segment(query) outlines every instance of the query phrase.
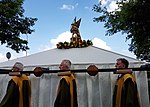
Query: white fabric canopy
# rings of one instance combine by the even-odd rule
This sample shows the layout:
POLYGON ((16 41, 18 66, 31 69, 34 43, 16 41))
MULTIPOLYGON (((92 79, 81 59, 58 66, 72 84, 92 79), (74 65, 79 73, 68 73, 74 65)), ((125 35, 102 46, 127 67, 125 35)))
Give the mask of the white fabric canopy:
POLYGON ((53 69, 58 69, 57 67, 63 59, 69 59, 74 64, 79 64, 81 65, 94 63, 92 64, 106 64, 108 65, 113 63, 117 60, 116 59, 121 57, 125 58, 131 63, 139 63, 140 61, 136 59, 123 55, 110 51, 102 49, 97 47, 91 46, 84 48, 80 48, 62 49, 56 49, 58 48, 48 50, 27 56, 15 59, 0 63, 0 68, 10 68, 12 67, 14 63, 18 61, 23 63, 25 67, 25 69, 27 68, 28 70, 31 66, 31 68, 35 66, 49 67, 53 67, 53 69))
MULTIPOLYGON (((77 85, 78 103, 79 107, 112 107, 112 99, 114 84, 117 77, 117 75, 112 73, 106 73, 108 72, 104 73, 99 73, 98 75, 94 76, 90 76, 86 73, 80 73, 76 74, 77 81, 77 85)), ((51 74, 45 74, 40 77, 36 77, 33 75, 30 76, 31 81, 32 85, 32 97, 31 101, 32 103, 32 107, 53 107, 56 96, 58 84, 60 77, 58 77, 56 73, 54 74, 55 73, 51 74)), ((142 71, 143 72, 135 72, 135 74, 138 86, 138 90, 140 94, 140 98, 142 105, 142 107, 149 107, 148 90, 147 83, 146 72, 142 71)), ((0 92, 0 100, 2 99, 5 94, 6 90, 7 84, 10 78, 8 75, 1 75, 0 78, 0 85, 1 83, 0 92)))
MULTIPOLYGON (((47 51, 28 56, 26 57, 20 58, 2 63, 0 63, 0 68, 9 68, 17 61, 19 61, 23 63, 26 67, 25 69, 29 69, 30 70, 34 68, 36 66, 49 67, 49 69, 58 69, 58 66, 62 59, 69 59, 71 60, 73 65, 71 69, 86 69, 90 64, 94 64, 99 68, 113 68, 116 59, 122 57, 127 59, 130 63, 130 67, 138 67, 143 63, 133 58, 132 58, 112 52, 108 51, 95 47, 90 47, 78 49, 79 48, 71 49, 64 50, 54 49, 47 51)), ((117 77, 117 74, 113 74, 112 72, 104 72, 94 76, 90 76, 86 73, 76 73, 77 83, 77 89, 78 103, 79 107, 112 107, 112 99, 114 84, 117 77)), ((32 107, 53 107, 56 96, 58 84, 60 79, 60 77, 58 77, 56 73, 52 73, 50 74, 44 74, 40 77, 36 77, 32 74, 30 77, 32 85, 32 95, 31 97, 32 107)), ((134 74, 136 78, 138 89, 140 96, 140 100, 142 104, 142 107, 149 107, 148 86, 147 80, 147 76, 145 71, 135 71, 134 74)), ((10 78, 8 75, 0 75, 0 102, 5 94, 7 85, 10 78)))

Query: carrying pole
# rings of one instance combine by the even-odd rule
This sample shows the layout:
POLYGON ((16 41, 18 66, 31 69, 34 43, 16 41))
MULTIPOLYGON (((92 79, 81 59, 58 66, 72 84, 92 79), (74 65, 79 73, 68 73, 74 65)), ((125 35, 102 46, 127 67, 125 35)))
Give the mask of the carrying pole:
MULTIPOLYGON (((112 68, 102 69, 98 69, 98 72, 115 72, 119 70, 125 70, 140 71, 150 71, 150 67, 141 67, 137 68, 125 68, 127 69, 119 68, 112 68)), ((64 70, 49 70, 46 68, 42 68, 43 73, 53 73, 64 72, 64 70)), ((73 72, 76 73, 83 73, 87 72, 87 69, 78 69, 74 70, 68 70, 73 72)), ((4 69, 0 69, 0 74, 10 74, 8 73, 12 72, 12 70, 4 69)), ((20 73, 30 73, 31 74, 35 72, 33 71, 23 71, 20 73)))

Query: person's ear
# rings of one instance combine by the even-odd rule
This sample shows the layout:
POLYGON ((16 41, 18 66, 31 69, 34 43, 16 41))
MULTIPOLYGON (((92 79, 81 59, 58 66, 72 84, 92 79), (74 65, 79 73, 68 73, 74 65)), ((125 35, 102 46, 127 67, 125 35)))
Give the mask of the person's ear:
POLYGON ((125 65, 125 64, 122 64, 123 68, 127 67, 125 65))
POLYGON ((69 68, 67 65, 66 68, 69 68))

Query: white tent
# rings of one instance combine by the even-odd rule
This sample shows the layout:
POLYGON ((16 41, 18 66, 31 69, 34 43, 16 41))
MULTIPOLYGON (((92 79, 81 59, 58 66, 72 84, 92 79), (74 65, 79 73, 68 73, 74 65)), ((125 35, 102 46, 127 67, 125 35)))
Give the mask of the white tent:
POLYGON ((22 62, 25 66, 26 67, 42 66, 45 67, 54 66, 60 64, 60 63, 62 60, 63 59, 70 59, 73 64, 76 65, 76 64, 79 65, 92 64, 90 63, 102 65, 104 64, 108 65, 109 64, 114 64, 115 60, 120 57, 124 57, 125 58, 131 63, 141 64, 141 62, 138 62, 140 61, 133 58, 116 53, 106 50, 92 46, 88 46, 90 47, 83 48, 79 48, 63 49, 52 49, 42 52, 41 52, 27 56, 19 58, 12 60, 7 61, 2 63, 0 63, 0 68, 8 68, 12 67, 13 64, 17 61, 22 62))
MULTIPOLYGON (((0 68, 11 68, 14 63, 20 61, 18 62, 22 62, 25 66, 25 70, 33 70, 34 67, 39 66, 44 67, 48 67, 53 70, 58 69, 58 66, 63 59, 67 59, 71 60, 72 64, 72 69, 86 69, 90 64, 94 64, 99 68, 113 68, 117 58, 126 58, 130 63, 130 67, 138 67, 143 63, 138 60, 124 55, 123 55, 106 50, 92 46, 88 46, 90 47, 82 48, 60 49, 53 49, 31 55, 0 63, 0 68)), ((105 72, 107 73, 100 73, 94 77, 90 76, 86 73, 78 74, 76 74, 77 81, 78 103, 79 107, 111 107, 112 105, 112 97, 114 84, 117 76, 111 72, 109 73, 105 72)), ((32 83, 32 107, 53 107, 54 102, 56 97, 57 86, 59 81, 59 78, 56 73, 52 73, 54 74, 45 74, 38 78, 33 75, 30 76, 32 83)), ((136 71, 134 74, 136 78, 138 87, 138 92, 139 90, 142 106, 143 107, 149 107, 148 91, 147 80, 147 76, 145 71, 141 72, 136 71)), ((1 83, 0 92, 0 100, 1 100, 5 93, 8 80, 10 79, 8 75, 3 75, 4 78, 0 78, 0 85, 1 83)))

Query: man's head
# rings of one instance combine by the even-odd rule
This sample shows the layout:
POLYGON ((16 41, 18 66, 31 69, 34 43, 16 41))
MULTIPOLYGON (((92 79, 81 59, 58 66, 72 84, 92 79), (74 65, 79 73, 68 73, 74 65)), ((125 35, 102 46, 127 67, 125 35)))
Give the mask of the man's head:
POLYGON ((124 58, 120 58, 115 61, 117 61, 115 67, 118 68, 128 68, 129 62, 124 58))
POLYGON ((70 70, 71 66, 71 61, 69 60, 62 60, 61 64, 59 66, 60 70, 70 70))
POLYGON ((22 63, 18 62, 16 62, 13 67, 12 70, 13 71, 23 71, 23 67, 24 67, 22 63))

